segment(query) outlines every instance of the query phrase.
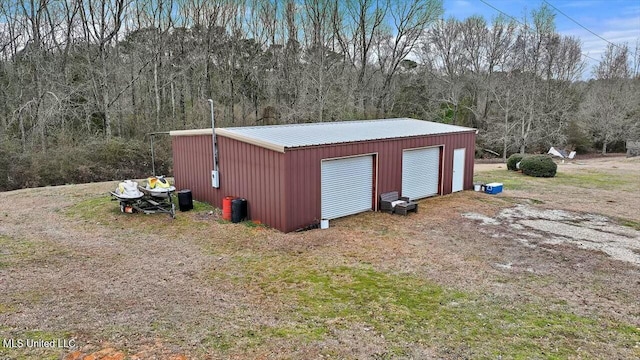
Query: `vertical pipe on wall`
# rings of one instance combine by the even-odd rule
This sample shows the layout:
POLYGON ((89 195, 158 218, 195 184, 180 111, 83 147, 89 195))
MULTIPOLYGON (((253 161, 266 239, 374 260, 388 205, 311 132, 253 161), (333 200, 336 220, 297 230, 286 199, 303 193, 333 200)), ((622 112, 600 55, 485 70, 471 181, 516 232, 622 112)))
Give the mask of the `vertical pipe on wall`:
POLYGON ((214 102, 212 99, 208 99, 210 106, 211 117, 212 139, 213 163, 213 169, 214 171, 218 171, 218 162, 217 151, 216 136, 215 132, 214 111, 214 102))
POLYGON ((151 134, 150 137, 150 143, 152 162, 152 174, 154 177, 156 176, 155 165, 154 145, 154 141, 153 143, 154 138, 154 134, 151 134))

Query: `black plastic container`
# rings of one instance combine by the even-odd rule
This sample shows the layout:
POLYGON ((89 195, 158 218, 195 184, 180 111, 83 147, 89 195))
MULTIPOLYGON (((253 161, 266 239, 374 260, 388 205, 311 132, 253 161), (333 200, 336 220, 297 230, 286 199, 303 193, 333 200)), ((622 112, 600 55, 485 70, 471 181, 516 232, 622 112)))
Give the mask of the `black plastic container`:
POLYGON ((247 219, 247 200, 243 198, 237 198, 232 201, 232 220, 231 218, 232 223, 237 223, 247 219))
POLYGON ((178 203, 180 211, 184 212, 193 209, 193 202, 192 193, 190 189, 186 189, 178 191, 178 203))

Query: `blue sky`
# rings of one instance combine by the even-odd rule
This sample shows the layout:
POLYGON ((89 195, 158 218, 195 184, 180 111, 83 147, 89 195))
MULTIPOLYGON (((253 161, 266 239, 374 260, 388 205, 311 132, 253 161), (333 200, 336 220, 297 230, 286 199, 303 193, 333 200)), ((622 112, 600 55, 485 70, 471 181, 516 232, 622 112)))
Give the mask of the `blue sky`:
MULTIPOLYGON (((587 28, 604 38, 615 43, 628 43, 631 51, 635 49, 636 41, 640 41, 640 0, 548 0, 546 1, 587 28)), ((578 37, 582 42, 583 53, 599 60, 608 43, 593 35, 560 13, 556 13, 556 28, 559 33, 578 37)), ((452 17, 463 19, 472 15, 480 15, 489 20, 500 13, 479 0, 444 0, 445 17, 452 17)), ((520 20, 533 9, 537 9, 543 4, 543 0, 484 0, 496 8, 520 20)), ((585 71, 585 75, 589 75, 594 61, 584 57, 588 62, 588 67, 585 71)))

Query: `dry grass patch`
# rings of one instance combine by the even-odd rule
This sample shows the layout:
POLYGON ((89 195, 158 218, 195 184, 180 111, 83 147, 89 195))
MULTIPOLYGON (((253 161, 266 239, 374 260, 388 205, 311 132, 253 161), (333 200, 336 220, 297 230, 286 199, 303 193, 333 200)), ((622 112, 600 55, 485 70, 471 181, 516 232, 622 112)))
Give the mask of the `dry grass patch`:
MULTIPOLYGON (((405 217, 371 212, 332 221, 330 229, 287 234, 252 224, 231 224, 221 220, 219 210, 197 203, 195 211, 179 213, 174 221, 164 214, 122 214, 106 194, 115 184, 90 184, 0 193, 0 200, 13 204, 13 209, 0 217, 0 287, 0 336, 26 336, 26 330, 76 338, 82 347, 79 354, 99 353, 102 349, 136 358, 168 358, 183 355, 194 358, 422 358, 639 358, 640 269, 598 252, 564 244, 549 244, 509 222, 486 226, 461 214, 472 212, 481 217, 494 218, 505 209, 515 209, 519 203, 538 209, 597 209, 606 214, 613 210, 603 198, 624 203, 617 218, 628 226, 618 232, 630 231, 640 219, 629 215, 640 201, 626 175, 638 173, 634 164, 624 163, 625 168, 614 168, 608 163, 572 178, 556 178, 556 183, 500 172, 490 172, 485 179, 498 182, 504 173, 522 190, 507 189, 498 196, 467 192, 421 200, 419 213, 405 217), (615 190, 608 190, 600 178, 621 175, 615 190)), ((6 356, 13 358, 61 358, 59 351, 37 353, 16 349, 6 356)))

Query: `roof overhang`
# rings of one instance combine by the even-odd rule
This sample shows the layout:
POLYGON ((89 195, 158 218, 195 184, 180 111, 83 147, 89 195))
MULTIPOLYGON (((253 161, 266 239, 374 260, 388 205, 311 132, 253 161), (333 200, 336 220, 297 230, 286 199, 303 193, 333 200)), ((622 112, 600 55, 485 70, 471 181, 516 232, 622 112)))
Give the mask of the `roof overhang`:
MULTIPOLYGON (((230 131, 226 130, 223 128, 216 128, 215 131, 217 136, 222 136, 268 149, 274 151, 282 153, 286 152, 284 146, 246 136, 230 131)), ((170 136, 187 136, 212 135, 212 131, 209 127, 204 129, 181 130, 169 131, 170 136)))
POLYGON ((201 129, 179 130, 174 130, 169 132, 170 136, 186 136, 207 135, 211 135, 213 131, 209 128, 204 128, 206 129, 201 129))
POLYGON ((278 152, 285 153, 285 146, 276 144, 270 142, 239 134, 238 133, 226 130, 223 128, 216 128, 216 134, 222 136, 234 139, 243 142, 251 144, 278 152))

